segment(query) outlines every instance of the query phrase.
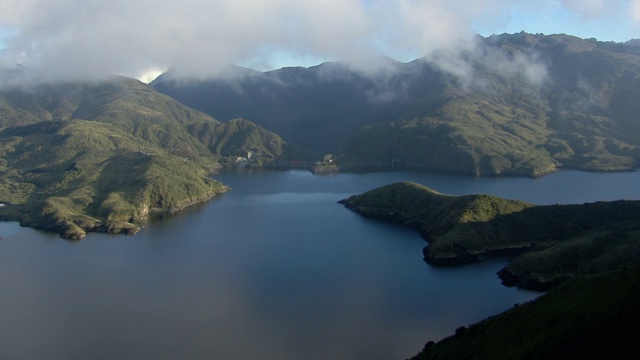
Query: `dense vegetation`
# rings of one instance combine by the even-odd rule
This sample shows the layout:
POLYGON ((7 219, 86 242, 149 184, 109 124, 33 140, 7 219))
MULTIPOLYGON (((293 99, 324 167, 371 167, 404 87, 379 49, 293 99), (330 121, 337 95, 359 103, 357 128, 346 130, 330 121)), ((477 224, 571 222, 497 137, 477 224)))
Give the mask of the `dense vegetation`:
POLYGON ((438 265, 451 265, 481 260, 490 256, 511 256, 511 262, 499 274, 505 284, 540 290, 553 290, 534 301, 520 305, 468 328, 460 327, 455 334, 436 343, 430 341, 414 359, 489 359, 504 358, 525 359, 594 357, 601 358, 635 358, 639 336, 636 324, 640 318, 640 201, 601 202, 572 205, 541 206, 484 195, 449 196, 415 183, 403 182, 381 187, 341 201, 347 207, 361 214, 399 222, 418 229, 429 244, 424 250, 425 261, 438 265))
POLYGON ((173 80, 170 72, 153 82, 154 87, 186 104, 220 119, 232 119, 240 114, 281 135, 288 143, 307 147, 318 155, 333 153, 342 170, 401 169, 433 169, 478 175, 497 175, 502 174, 536 176, 547 174, 561 167, 600 171, 631 170, 640 164, 640 106, 636 100, 640 95, 640 47, 635 43, 611 43, 562 35, 521 34, 477 37, 474 47, 454 52, 437 51, 424 58, 404 64, 388 59, 377 59, 378 64, 365 71, 344 63, 326 63, 312 68, 288 68, 264 73, 233 67, 227 77, 202 81, 173 80))
POLYGON ((640 267, 636 266, 605 274, 585 276, 575 279, 531 302, 519 305, 501 314, 487 319, 467 328, 461 326, 454 335, 436 343, 428 342, 423 351, 412 359, 564 359, 596 358, 601 359, 636 359, 638 352, 638 341, 640 337, 637 325, 640 320, 640 267))
POLYGON ((424 251, 426 262, 438 265, 451 265, 477 261, 490 256, 505 255, 514 256, 510 264, 499 273, 505 284, 541 290, 546 290, 578 275, 590 273, 598 273, 640 263, 640 201, 601 202, 578 205, 558 205, 536 206, 520 201, 507 200, 487 195, 447 196, 410 181, 380 187, 342 201, 347 207, 364 215, 385 218, 417 228, 429 244, 424 251))
POLYGON ((203 201, 227 188, 207 176, 222 165, 235 166, 239 158, 243 166, 263 166, 275 163, 287 153, 287 146, 278 136, 242 119, 222 123, 204 114, 186 107, 134 79, 116 78, 102 83, 43 85, 27 89, 12 88, 0 91, 0 204, 0 220, 18 220, 24 225, 53 230, 70 239, 84 238, 86 231, 105 231, 115 233, 134 233, 140 229, 150 211, 176 211, 194 203, 203 201))

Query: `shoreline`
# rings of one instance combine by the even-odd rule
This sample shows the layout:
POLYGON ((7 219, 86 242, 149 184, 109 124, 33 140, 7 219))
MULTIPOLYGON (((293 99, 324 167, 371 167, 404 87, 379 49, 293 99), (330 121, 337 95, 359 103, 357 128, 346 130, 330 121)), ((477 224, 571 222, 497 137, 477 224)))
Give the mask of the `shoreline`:
POLYGON ((36 220, 30 218, 28 214, 10 214, 0 215, 0 222, 16 222, 20 226, 56 234, 63 239, 73 241, 78 241, 83 239, 90 233, 103 233, 115 235, 135 235, 147 225, 149 217, 155 214, 175 214, 180 212, 191 206, 208 202, 215 197, 224 193, 232 188, 223 185, 218 191, 214 191, 210 194, 201 198, 190 201, 183 205, 166 209, 160 208, 153 208, 148 205, 143 206, 147 210, 142 212, 142 216, 139 221, 134 222, 114 221, 104 221, 97 218, 97 225, 91 227, 87 226, 83 227, 71 222, 66 222, 62 223, 52 218, 47 218, 36 220))

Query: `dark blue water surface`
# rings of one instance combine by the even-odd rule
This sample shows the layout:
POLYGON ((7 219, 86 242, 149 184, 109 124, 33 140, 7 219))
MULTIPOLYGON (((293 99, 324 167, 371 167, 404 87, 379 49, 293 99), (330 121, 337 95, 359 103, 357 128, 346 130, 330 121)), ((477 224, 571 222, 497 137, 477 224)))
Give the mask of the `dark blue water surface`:
POLYGON ((422 173, 339 174, 319 177, 306 171, 245 171, 224 173, 214 176, 234 189, 205 204, 195 206, 178 215, 155 220, 136 236, 91 234, 81 242, 69 242, 50 234, 20 227, 15 223, 0 223, 0 359, 403 359, 417 353, 427 340, 437 340, 453 333, 455 328, 475 322, 540 295, 532 292, 503 287, 495 273, 507 263, 505 259, 458 267, 434 268, 423 263, 421 250, 425 243, 414 230, 366 219, 337 204, 338 200, 394 181, 413 180, 448 194, 485 193, 542 204, 591 202, 599 200, 640 199, 640 172, 605 174, 565 171, 539 179, 517 178, 478 178, 422 173))

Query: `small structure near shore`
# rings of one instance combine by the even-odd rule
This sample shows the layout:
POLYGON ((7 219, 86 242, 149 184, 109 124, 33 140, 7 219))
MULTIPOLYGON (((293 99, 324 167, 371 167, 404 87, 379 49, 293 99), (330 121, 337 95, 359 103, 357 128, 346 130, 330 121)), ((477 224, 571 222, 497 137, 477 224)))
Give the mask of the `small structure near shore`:
POLYGON ((315 163, 311 170, 313 173, 320 174, 337 173, 339 170, 339 166, 335 162, 332 154, 327 154, 323 156, 323 160, 315 163))

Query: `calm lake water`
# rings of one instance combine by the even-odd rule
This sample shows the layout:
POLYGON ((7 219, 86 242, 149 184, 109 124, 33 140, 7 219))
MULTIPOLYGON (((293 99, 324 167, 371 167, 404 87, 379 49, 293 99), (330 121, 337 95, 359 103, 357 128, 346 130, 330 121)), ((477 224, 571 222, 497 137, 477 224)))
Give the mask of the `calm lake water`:
POLYGON ((191 208, 180 214, 155 220, 134 237, 92 234, 80 242, 67 242, 54 235, 20 227, 15 223, 0 223, 0 359, 402 359, 416 354, 427 340, 437 340, 452 334, 457 327, 470 324, 536 297, 538 293, 503 287, 495 273, 507 263, 505 259, 452 268, 435 268, 423 263, 421 250, 425 243, 414 230, 366 219, 337 204, 338 200, 394 181, 413 180, 448 194, 485 193, 542 204, 573 203, 621 199, 640 199, 640 172, 605 174, 565 171, 539 179, 517 178, 478 178, 422 173, 339 174, 319 177, 306 171, 246 171, 225 173, 214 176, 234 189, 207 203, 191 208))

